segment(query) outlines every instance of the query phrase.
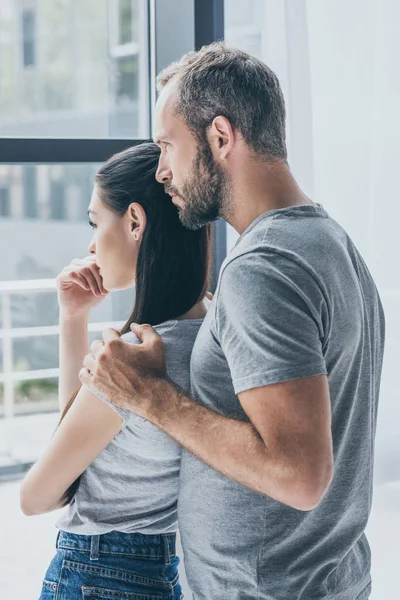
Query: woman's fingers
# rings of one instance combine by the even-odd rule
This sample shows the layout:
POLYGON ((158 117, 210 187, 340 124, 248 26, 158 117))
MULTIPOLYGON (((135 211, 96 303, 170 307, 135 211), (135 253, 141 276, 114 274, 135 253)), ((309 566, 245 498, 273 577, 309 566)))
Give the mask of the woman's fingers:
POLYGON ((62 279, 66 281, 70 280, 79 285, 84 289, 92 292, 96 296, 100 295, 96 282, 88 269, 86 273, 82 270, 74 269, 72 268, 68 270, 64 270, 64 275, 62 279))
POLYGON ((90 266, 91 271, 96 280, 101 293, 108 293, 108 290, 106 290, 103 284, 103 280, 99 272, 99 267, 96 265, 98 264, 94 264, 90 266))
POLYGON ((84 259, 75 259, 74 264, 90 269, 91 272, 96 281, 101 294, 106 294, 109 292, 104 287, 102 278, 99 272, 99 268, 96 261, 96 257, 93 255, 87 257, 84 259))
POLYGON ((102 286, 99 286, 97 280, 92 271, 89 267, 85 267, 82 271, 82 275, 87 281, 93 294, 96 296, 98 296, 102 294, 102 286))
POLYGON ((75 271, 69 271, 67 279, 68 279, 72 281, 84 289, 88 291, 91 289, 86 279, 80 274, 75 271))
POLYGON ((102 278, 99 272, 99 268, 94 257, 87 257, 84 259, 75 259, 62 271, 69 274, 74 272, 82 276, 87 281, 89 288, 95 296, 106 294, 108 294, 108 290, 105 289, 102 278))

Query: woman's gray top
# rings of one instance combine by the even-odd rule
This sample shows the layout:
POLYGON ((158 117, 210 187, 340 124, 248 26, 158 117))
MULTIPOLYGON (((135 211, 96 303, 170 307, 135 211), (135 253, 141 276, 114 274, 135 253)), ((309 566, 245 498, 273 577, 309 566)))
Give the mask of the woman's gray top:
MULTIPOLYGON (((159 534, 175 532, 177 528, 177 503, 181 454, 181 448, 164 433, 146 420, 126 410, 116 407, 107 401, 124 419, 122 429, 86 470, 83 474, 75 497, 56 524, 59 529, 77 534, 90 535, 106 533, 114 530, 129 533, 159 534)), ((167 321, 155 327, 165 344, 167 368, 167 375, 187 392, 190 388, 190 359, 193 346, 202 320, 184 320, 167 321)), ((141 343, 133 333, 127 333, 122 338, 132 343, 141 343)))

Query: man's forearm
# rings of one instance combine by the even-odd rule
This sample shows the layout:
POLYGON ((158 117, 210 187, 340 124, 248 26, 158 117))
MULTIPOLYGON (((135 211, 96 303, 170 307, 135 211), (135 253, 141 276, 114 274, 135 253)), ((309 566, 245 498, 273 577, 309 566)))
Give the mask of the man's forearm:
MULTIPOLYGON (((181 390, 176 388, 166 380, 158 384, 153 397, 154 401, 150 403, 143 416, 161 429, 182 446, 218 472, 253 490, 285 502, 287 472, 283 472, 277 460, 270 456, 264 442, 252 424, 224 417, 196 403, 181 390)), ((125 407, 129 408, 129 400, 125 407)))

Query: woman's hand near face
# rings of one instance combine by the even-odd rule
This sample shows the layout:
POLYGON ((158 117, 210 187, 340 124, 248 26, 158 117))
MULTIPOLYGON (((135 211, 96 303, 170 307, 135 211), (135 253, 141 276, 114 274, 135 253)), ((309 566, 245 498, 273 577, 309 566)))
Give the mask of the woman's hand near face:
POLYGON ((59 273, 56 279, 60 314, 67 315, 76 316, 89 313, 91 309, 98 305, 109 293, 104 287, 95 256, 89 256, 83 259, 75 259, 59 273))

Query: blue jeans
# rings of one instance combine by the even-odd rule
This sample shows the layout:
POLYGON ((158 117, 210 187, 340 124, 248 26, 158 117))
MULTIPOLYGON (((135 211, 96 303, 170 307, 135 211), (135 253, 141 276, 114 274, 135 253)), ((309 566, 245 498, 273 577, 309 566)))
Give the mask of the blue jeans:
POLYGON ((57 551, 46 573, 39 600, 179 600, 183 597, 179 580, 178 569, 179 559, 175 553, 175 534, 167 535, 155 535, 127 534, 114 531, 106 534, 87 536, 59 531, 56 544, 57 551))

